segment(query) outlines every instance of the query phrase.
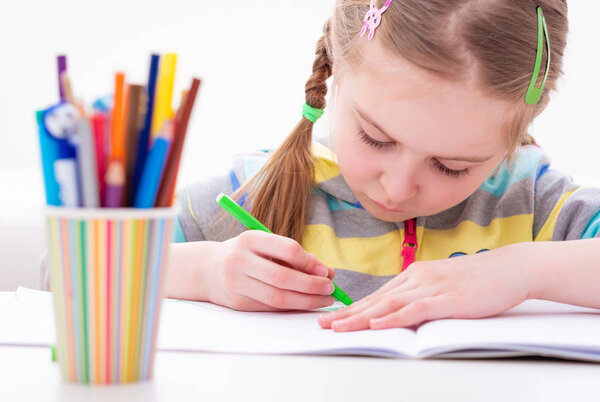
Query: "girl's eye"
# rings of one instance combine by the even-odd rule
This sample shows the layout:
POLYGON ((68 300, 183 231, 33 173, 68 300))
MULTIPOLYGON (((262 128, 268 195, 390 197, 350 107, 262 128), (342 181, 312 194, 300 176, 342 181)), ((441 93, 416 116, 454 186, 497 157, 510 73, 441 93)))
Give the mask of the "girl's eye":
POLYGON ((358 134, 361 140, 362 141, 368 145, 373 147, 377 149, 381 149, 390 147, 394 145, 394 142, 384 142, 376 140, 371 137, 361 128, 358 134))
POLYGON ((468 168, 457 170, 450 169, 444 165, 438 160, 436 159, 432 159, 433 163, 436 169, 440 171, 444 174, 453 178, 460 178, 468 174, 468 168))
MULTIPOLYGON (((444 165, 437 159, 432 159, 433 163, 436 169, 446 175, 453 178, 460 178, 468 174, 468 168, 457 170, 451 169, 444 165)), ((361 128, 358 134, 361 140, 368 145, 377 149, 380 149, 392 147, 396 143, 392 142, 385 142, 377 140, 371 137, 361 128)))

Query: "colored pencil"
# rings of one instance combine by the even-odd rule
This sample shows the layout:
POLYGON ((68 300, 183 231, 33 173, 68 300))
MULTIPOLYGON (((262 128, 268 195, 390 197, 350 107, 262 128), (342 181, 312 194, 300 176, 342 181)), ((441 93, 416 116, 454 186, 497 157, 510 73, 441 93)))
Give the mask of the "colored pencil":
POLYGON ((172 53, 165 54, 160 63, 159 73, 156 91, 154 114, 152 124, 151 136, 155 138, 159 135, 165 122, 173 117, 172 105, 172 101, 177 55, 172 53))
POLYGON ((96 112, 92 117, 92 121, 96 155, 97 177, 99 188, 99 198, 101 206, 104 206, 105 192, 105 184, 106 164, 105 142, 107 135, 108 121, 107 123, 108 118, 106 114, 101 112, 96 112))
POLYGON ((193 78, 190 89, 184 98, 184 102, 178 111, 178 119, 175 123, 175 131, 171 147, 165 167, 158 193, 156 204, 159 207, 166 207, 171 205, 173 198, 180 161, 186 134, 189 121, 194 104, 201 82, 198 78, 193 78))
POLYGON ((112 117, 111 155, 111 160, 117 160, 123 163, 125 158, 124 123, 124 116, 125 78, 123 73, 116 73, 115 78, 115 90, 112 117))
POLYGON ((57 56, 57 70, 58 82, 59 94, 59 98, 61 101, 65 100, 65 96, 64 91, 62 85, 62 81, 61 77, 64 72, 66 72, 67 68, 67 60, 65 55, 61 55, 57 56))
POLYGON ((134 194, 133 191, 133 180, 136 158, 135 154, 139 140, 139 134, 141 127, 141 118, 144 114, 145 104, 145 97, 143 85, 129 85, 128 108, 126 123, 125 137, 126 149, 125 161, 126 175, 124 193, 124 206, 131 206, 133 203, 134 194))
POLYGON ((158 188, 164 168, 164 164, 166 160, 173 134, 173 123, 166 122, 161 134, 156 138, 147 158, 140 181, 140 185, 133 205, 137 208, 150 208, 154 206, 156 199, 158 188))
POLYGON ((66 71, 61 74, 60 78, 64 95, 64 100, 73 105, 76 105, 76 102, 73 93, 68 73, 66 71))
POLYGON ((115 160, 109 162, 105 177, 106 185, 105 201, 104 203, 106 207, 113 208, 117 208, 123 206, 123 191, 125 180, 125 170, 122 162, 115 160))
POLYGON ((160 57, 158 54, 152 54, 151 57, 150 68, 147 87, 146 89, 147 97, 146 109, 145 113, 144 124, 139 134, 137 148, 132 190, 135 195, 138 191, 140 178, 149 148, 149 140, 153 117, 155 96, 157 81, 160 57))

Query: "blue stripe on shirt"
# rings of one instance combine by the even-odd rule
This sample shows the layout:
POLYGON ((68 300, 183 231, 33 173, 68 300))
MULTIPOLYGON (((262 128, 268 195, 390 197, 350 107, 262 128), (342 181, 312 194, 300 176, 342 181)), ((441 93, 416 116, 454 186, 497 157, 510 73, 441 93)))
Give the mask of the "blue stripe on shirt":
POLYGON ((598 237, 600 233, 600 212, 599 210, 589 222, 582 234, 580 239, 586 239, 598 237))
MULTIPOLYGON (((234 170, 232 169, 229 174, 230 180, 232 187, 232 192, 233 192, 237 191, 240 187, 240 183, 234 170)), ((241 206, 243 206, 247 198, 248 193, 244 193, 242 197, 240 199, 238 203, 241 206)))
POLYGON ((480 187, 482 189, 496 196, 500 196, 505 193, 508 188, 512 185, 528 178, 534 178, 539 174, 538 167, 543 154, 539 149, 536 148, 522 149, 513 163, 510 169, 506 163, 503 164, 495 175, 489 177, 480 187))
POLYGON ((173 235, 172 242, 175 243, 183 243, 187 241, 180 222, 179 217, 175 218, 175 222, 173 235))

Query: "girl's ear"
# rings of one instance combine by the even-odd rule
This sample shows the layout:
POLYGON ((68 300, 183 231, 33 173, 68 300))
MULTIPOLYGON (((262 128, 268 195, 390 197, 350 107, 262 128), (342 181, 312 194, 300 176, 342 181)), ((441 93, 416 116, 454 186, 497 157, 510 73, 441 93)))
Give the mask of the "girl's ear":
POLYGON ((544 105, 541 105, 539 109, 536 113, 536 117, 537 117, 545 110, 549 103, 552 95, 548 94, 543 104, 544 105))

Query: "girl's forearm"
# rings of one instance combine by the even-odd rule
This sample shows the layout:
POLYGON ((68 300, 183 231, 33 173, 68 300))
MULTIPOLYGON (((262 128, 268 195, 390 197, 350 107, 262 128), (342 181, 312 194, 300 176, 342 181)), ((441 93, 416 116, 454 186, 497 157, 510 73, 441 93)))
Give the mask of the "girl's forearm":
POLYGON ((167 284, 166 297, 173 298, 202 301, 208 300, 206 289, 208 283, 206 274, 211 266, 211 258, 214 242, 203 241, 201 242, 192 242, 170 244, 169 271, 167 277, 167 284))
POLYGON ((523 243, 517 246, 523 248, 524 264, 519 264, 525 271, 530 291, 529 298, 548 300, 589 307, 600 308, 600 238, 581 240, 544 242, 534 243, 523 243))

